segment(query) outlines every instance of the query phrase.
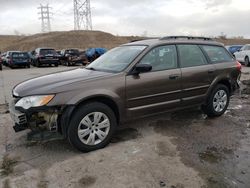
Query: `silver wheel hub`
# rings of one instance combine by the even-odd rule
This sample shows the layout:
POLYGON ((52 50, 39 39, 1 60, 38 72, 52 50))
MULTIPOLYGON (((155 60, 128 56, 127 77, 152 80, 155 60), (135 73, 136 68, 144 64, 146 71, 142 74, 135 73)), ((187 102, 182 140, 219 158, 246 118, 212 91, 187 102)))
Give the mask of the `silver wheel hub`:
POLYGON ((87 145, 96 145, 102 142, 107 136, 109 132, 110 128, 110 121, 109 119, 104 113, 100 112, 93 112, 89 114, 88 114, 83 118, 79 124, 78 129, 78 136, 81 142, 87 145))
POLYGON ((216 112, 222 112, 225 108, 227 104, 228 97, 226 92, 223 90, 219 90, 219 92, 218 90, 214 96, 213 101, 213 107, 216 112))

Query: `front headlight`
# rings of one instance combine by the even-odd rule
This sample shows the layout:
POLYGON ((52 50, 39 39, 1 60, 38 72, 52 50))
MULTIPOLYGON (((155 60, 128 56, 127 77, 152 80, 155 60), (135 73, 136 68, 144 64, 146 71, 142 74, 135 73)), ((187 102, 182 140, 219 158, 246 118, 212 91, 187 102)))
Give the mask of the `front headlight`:
POLYGON ((42 95, 40 96, 34 96, 24 97, 19 100, 15 105, 17 107, 21 107, 25 109, 28 109, 32 107, 38 107, 43 106, 47 104, 52 100, 55 95, 42 95))

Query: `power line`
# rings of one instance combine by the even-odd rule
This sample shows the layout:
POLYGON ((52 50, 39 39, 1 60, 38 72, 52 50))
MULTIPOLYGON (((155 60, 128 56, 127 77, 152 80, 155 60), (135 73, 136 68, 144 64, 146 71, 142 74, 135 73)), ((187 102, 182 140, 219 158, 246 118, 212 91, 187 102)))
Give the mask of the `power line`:
POLYGON ((51 18, 52 12, 51 14, 50 9, 53 7, 49 7, 49 4, 45 5, 40 4, 40 8, 39 6, 38 8, 40 12, 37 14, 41 14, 40 15, 39 19, 41 19, 41 30, 43 33, 46 32, 50 32, 51 30, 51 18))
POLYGON ((90 0, 73 0, 74 8, 74 30, 79 30, 83 29, 88 30, 92 30, 92 19, 91 15, 90 0))

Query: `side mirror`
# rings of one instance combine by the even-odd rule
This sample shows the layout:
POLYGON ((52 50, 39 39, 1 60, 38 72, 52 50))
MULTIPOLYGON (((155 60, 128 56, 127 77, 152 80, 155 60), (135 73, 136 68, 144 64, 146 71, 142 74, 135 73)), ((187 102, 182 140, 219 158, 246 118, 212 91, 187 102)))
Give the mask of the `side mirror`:
POLYGON ((148 64, 137 64, 135 67, 133 72, 136 74, 147 72, 151 71, 152 70, 152 66, 148 64))

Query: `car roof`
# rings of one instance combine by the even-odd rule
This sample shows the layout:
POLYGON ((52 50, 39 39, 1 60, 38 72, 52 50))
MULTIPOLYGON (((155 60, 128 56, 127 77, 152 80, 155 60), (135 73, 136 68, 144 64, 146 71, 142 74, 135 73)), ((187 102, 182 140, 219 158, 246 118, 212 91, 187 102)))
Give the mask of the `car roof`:
POLYGON ((167 36, 169 37, 157 38, 149 39, 134 41, 131 42, 123 45, 141 45, 152 46, 164 44, 183 44, 181 43, 190 44, 202 44, 211 45, 224 46, 224 44, 217 42, 209 38, 203 37, 199 37, 181 36, 167 36))
POLYGON ((47 47, 44 47, 40 48, 35 49, 37 50, 56 50, 53 48, 47 47))
POLYGON ((18 52, 22 52, 20 51, 8 51, 5 53, 9 53, 18 52))

